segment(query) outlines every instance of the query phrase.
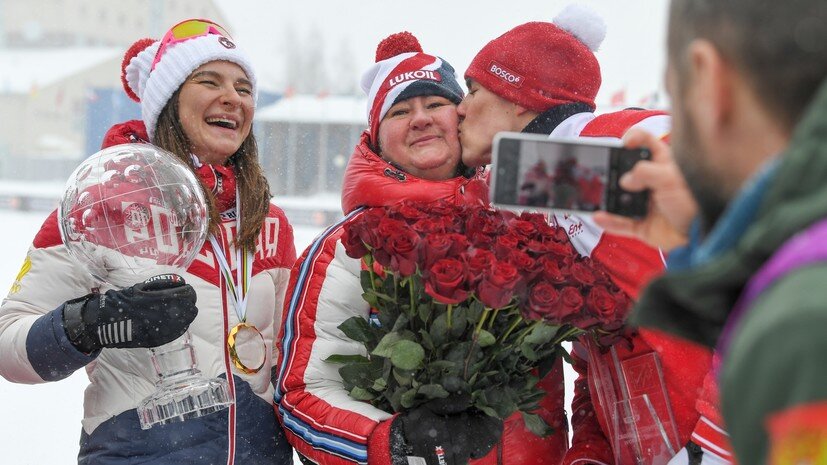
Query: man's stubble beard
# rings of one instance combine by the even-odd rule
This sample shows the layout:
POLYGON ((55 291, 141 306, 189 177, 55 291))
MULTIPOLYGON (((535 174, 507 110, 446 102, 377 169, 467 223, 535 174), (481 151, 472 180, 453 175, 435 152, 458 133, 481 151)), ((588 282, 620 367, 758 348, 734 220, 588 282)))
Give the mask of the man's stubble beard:
POLYGON ((692 194, 699 206, 702 223, 702 229, 705 234, 710 231, 723 214, 729 202, 729 198, 725 191, 726 182, 722 175, 710 167, 703 155, 703 151, 700 147, 697 128, 688 114, 684 113, 682 131, 673 132, 672 146, 675 160, 686 181, 692 194), (673 137, 682 133, 683 137, 673 137))

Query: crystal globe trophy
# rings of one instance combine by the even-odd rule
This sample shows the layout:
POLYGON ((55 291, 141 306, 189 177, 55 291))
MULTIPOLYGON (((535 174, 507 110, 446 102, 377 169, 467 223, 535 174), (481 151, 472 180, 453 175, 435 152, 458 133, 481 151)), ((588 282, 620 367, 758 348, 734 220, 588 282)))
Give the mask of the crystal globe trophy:
MULTIPOLYGON (((197 255, 208 235, 208 210, 202 190, 193 172, 172 154, 149 144, 124 144, 107 148, 91 156, 78 166, 69 179, 58 210, 59 227, 62 239, 72 257, 89 271, 98 281, 122 288, 158 275, 171 273, 182 274, 197 255)), ((227 408, 233 401, 227 381, 221 378, 208 379, 197 370, 194 350, 188 330, 178 339, 162 346, 151 349, 147 362, 151 362, 157 375, 155 392, 141 401, 137 409, 142 430, 154 426, 198 417, 227 408)))

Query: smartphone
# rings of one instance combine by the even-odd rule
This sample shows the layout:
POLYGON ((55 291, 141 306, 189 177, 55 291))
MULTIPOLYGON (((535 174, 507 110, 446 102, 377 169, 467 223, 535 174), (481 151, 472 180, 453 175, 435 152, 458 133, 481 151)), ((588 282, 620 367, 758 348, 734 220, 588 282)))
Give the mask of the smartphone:
POLYGON ((623 173, 628 171, 640 160, 649 160, 652 154, 646 149, 630 149, 623 147, 620 141, 609 139, 552 139, 542 135, 507 132, 501 132, 495 136, 492 150, 491 183, 491 202, 498 207, 513 210, 540 209, 581 213, 588 213, 600 210, 629 217, 644 217, 648 207, 648 192, 628 192, 619 187, 618 182, 623 173))

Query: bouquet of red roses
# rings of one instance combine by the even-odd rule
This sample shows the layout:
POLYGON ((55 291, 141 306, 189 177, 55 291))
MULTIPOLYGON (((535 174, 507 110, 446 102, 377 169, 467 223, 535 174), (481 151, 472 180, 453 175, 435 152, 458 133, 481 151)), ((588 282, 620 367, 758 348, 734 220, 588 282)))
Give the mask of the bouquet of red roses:
POLYGON ((339 326, 345 335, 365 345, 366 355, 333 355, 326 360, 343 365, 339 370, 345 386, 352 397, 369 402, 386 411, 399 412, 430 402, 447 402, 457 411, 474 408, 501 420, 520 410, 528 427, 539 436, 550 433, 549 427, 534 411, 545 393, 535 385, 549 372, 558 356, 569 356, 560 344, 589 331, 605 335, 621 329, 630 300, 593 261, 578 254, 562 229, 551 226, 543 215, 532 213, 517 214, 476 206, 404 203, 396 206, 368 209, 345 227, 343 242, 348 256, 363 259, 362 284, 363 296, 372 308, 370 320, 354 316, 339 326))

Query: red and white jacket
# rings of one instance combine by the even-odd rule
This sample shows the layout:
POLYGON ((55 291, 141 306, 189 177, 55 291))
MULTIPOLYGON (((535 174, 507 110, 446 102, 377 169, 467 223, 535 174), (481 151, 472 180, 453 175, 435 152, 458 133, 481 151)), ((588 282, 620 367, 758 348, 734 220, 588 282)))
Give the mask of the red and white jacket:
MULTIPOLYGON (((79 462, 99 464, 122 463, 125 457, 145 463, 271 463, 276 453, 291 454, 286 444, 277 452, 276 438, 282 436, 272 410, 271 370, 277 357, 275 343, 290 269, 296 258, 292 229, 280 208, 270 204, 255 250, 248 296, 247 321, 260 330, 266 344, 266 360, 263 369, 254 374, 241 373, 233 366, 226 341, 228 333, 239 321, 224 282, 211 244, 208 240, 182 277, 196 290, 198 314, 189 328, 199 370, 207 377, 226 377, 237 401, 229 410, 178 423, 141 431, 135 407, 155 390, 156 377, 148 349, 105 349, 90 356, 77 351, 68 340, 62 324, 62 303, 83 296, 99 288, 104 293, 109 285, 96 282, 88 271, 73 261, 61 240, 56 211, 48 216, 29 249, 24 266, 0 310, 0 375, 12 382, 33 384, 61 380, 78 369, 85 368, 91 382, 85 392, 83 427, 79 462)), ((109 130, 104 145, 146 140, 142 122, 132 122, 109 130)), ((218 239, 233 269, 237 266, 231 243, 236 234, 236 221, 223 221, 218 239)))
MULTIPOLYGON (((373 465, 390 465, 389 433, 392 414, 351 398, 343 387, 337 366, 323 361, 332 354, 362 354, 365 350, 360 343, 350 340, 337 327, 352 315, 368 318, 370 309, 363 299, 359 276, 362 263, 347 256, 341 243, 342 227, 363 211, 358 207, 391 205, 406 199, 424 201, 487 202, 487 184, 481 179, 459 177, 444 181, 428 181, 416 178, 397 169, 371 151, 364 134, 348 165, 342 197, 343 209, 347 216, 340 222, 324 231, 302 255, 293 270, 285 308, 281 337, 281 350, 276 397, 279 413, 289 440, 296 450, 316 463, 347 465, 369 462, 373 465)), ((558 432, 548 438, 539 438, 528 431, 519 414, 505 420, 503 439, 487 456, 471 463, 478 464, 496 464, 500 455, 504 464, 523 465, 539 463, 558 463, 566 450, 566 428, 563 407, 562 368, 559 364, 541 383, 549 393, 543 401, 540 413, 558 432)))
MULTIPOLYGON (((692 438, 707 454, 711 451, 715 456, 706 456, 703 462, 723 464, 731 458, 726 434, 720 427, 720 417, 717 412, 715 387, 711 369, 712 353, 705 348, 658 332, 642 330, 626 341, 615 345, 611 352, 591 354, 593 359, 613 368, 620 362, 654 352, 658 355, 679 441, 672 446, 678 451, 692 438)), ((589 218, 566 214, 554 214, 553 221, 565 228, 576 249, 605 267, 616 284, 634 299, 650 279, 662 272, 665 263, 659 251, 637 240, 607 234, 589 218)), ((614 464, 615 460, 609 436, 611 419, 604 414, 610 406, 600 405, 596 375, 589 371, 589 348, 577 341, 573 345, 574 368, 578 373, 572 405, 572 443, 562 465, 614 464)), ((596 116, 591 113, 578 113, 567 118, 551 132, 550 137, 581 137, 618 140, 633 127, 643 129, 663 139, 668 139, 672 119, 665 113, 657 111, 625 110, 596 116)), ((674 464, 685 463, 685 452, 669 462, 674 464)), ((620 384, 617 371, 610 370, 613 383, 620 384)))

